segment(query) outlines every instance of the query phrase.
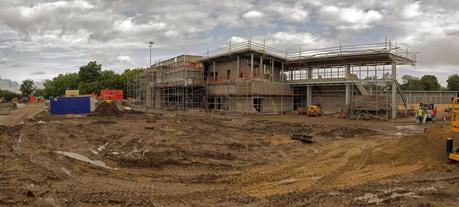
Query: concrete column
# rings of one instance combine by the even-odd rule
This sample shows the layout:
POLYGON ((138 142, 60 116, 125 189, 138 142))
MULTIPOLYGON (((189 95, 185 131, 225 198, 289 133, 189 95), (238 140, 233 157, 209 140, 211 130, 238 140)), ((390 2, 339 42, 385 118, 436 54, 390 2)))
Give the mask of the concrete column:
POLYGON ((279 77, 282 82, 284 82, 284 78, 283 80, 284 74, 284 64, 285 63, 281 62, 281 73, 279 77))
POLYGON ((253 78, 254 66, 254 56, 252 52, 251 54, 251 65, 250 76, 249 76, 251 80, 253 78))
POLYGON ((307 89, 306 105, 308 106, 312 105, 312 86, 308 85, 306 89, 307 89))
MULTIPOLYGON (((349 109, 351 102, 351 85, 350 83, 346 83, 346 90, 345 99, 346 109, 349 109)), ((350 67, 351 66, 347 65, 345 67, 346 71, 345 78, 347 81, 350 75, 350 67)))
POLYGON ((213 61, 213 81, 217 80, 216 79, 216 63, 217 62, 213 61))
POLYGON ((396 119, 397 99, 396 101, 397 87, 397 82, 396 77, 397 79, 396 72, 396 65, 397 67, 395 60, 392 64, 392 86, 391 101, 391 105, 392 117, 391 115, 392 120, 394 120, 396 119))
POLYGON ((264 56, 260 55, 260 65, 258 73, 260 77, 260 73, 262 76, 264 73, 263 61, 263 57, 264 56))
POLYGON ((235 80, 239 79, 240 67, 240 58, 238 54, 237 59, 237 63, 236 72, 236 76, 235 80))
POLYGON ((275 59, 271 58, 271 81, 274 82, 274 72, 275 74, 274 65, 274 60, 275 59))

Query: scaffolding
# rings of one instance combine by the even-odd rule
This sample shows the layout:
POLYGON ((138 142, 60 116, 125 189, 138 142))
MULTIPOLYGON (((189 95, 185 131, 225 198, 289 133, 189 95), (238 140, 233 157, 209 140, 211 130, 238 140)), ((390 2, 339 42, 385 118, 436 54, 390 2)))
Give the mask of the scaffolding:
POLYGON ((198 56, 184 55, 164 61, 157 62, 138 80, 137 97, 141 98, 141 103, 151 107, 166 108, 175 110, 197 108, 207 111, 224 111, 244 113, 282 113, 293 111, 296 107, 311 105, 313 100, 317 100, 317 94, 323 93, 321 87, 344 87, 345 99, 344 103, 348 111, 354 96, 384 96, 391 93, 390 102, 392 111, 397 100, 394 95, 398 89, 396 79, 396 65, 414 65, 417 57, 407 49, 403 50, 397 45, 387 41, 383 43, 343 46, 304 51, 292 52, 284 51, 250 40, 244 42, 233 44, 204 53, 198 56))

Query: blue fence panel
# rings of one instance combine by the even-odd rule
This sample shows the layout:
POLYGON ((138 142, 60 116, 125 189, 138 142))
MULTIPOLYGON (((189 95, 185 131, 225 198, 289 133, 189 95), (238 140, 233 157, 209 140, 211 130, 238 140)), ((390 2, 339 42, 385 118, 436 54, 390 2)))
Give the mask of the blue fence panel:
POLYGON ((91 111, 91 100, 89 96, 80 96, 78 97, 58 97, 56 98, 50 97, 50 109, 51 114, 79 114, 90 113, 91 111))

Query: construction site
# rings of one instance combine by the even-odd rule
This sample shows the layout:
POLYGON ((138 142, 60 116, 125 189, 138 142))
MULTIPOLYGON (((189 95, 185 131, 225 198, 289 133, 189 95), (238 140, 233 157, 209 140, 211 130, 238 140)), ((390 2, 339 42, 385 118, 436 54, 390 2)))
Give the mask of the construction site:
POLYGON ((457 91, 401 91, 397 81, 397 68, 404 65, 413 66, 418 62, 414 53, 388 41, 376 44, 344 46, 291 53, 249 40, 197 55, 182 55, 155 63, 134 80, 125 94, 120 90, 102 90, 98 97, 79 95, 77 91, 66 91, 66 96, 50 98, 49 103, 37 102, 18 107, 13 102, 0 105, 6 113, 0 116, 0 206, 351 206, 456 206, 459 201, 459 163, 459 151, 452 147, 459 142, 459 108, 456 106, 457 91), (420 103, 434 103, 440 112, 420 125, 415 113, 420 103))
POLYGON ((245 113, 283 114, 296 111, 301 107, 309 106, 313 104, 321 104, 323 112, 330 113, 344 112, 350 116, 358 116, 363 113, 369 114, 388 119, 396 119, 400 104, 406 109, 408 104, 406 98, 397 81, 397 65, 409 65, 413 66, 417 63, 415 54, 388 41, 382 43, 359 45, 343 46, 306 51, 300 51, 291 53, 249 40, 248 41, 229 45, 225 47, 209 51, 201 55, 183 55, 164 61, 158 61, 139 78, 138 94, 143 106, 147 108, 168 108, 174 110, 201 109, 207 111, 218 111, 245 113))

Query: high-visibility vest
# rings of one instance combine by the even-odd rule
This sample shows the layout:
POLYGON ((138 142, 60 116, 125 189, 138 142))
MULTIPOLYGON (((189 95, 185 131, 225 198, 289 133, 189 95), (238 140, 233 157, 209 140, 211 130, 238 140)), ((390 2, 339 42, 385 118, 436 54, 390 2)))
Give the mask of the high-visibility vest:
POLYGON ((423 110, 422 109, 418 109, 417 114, 419 116, 423 116, 423 110))

